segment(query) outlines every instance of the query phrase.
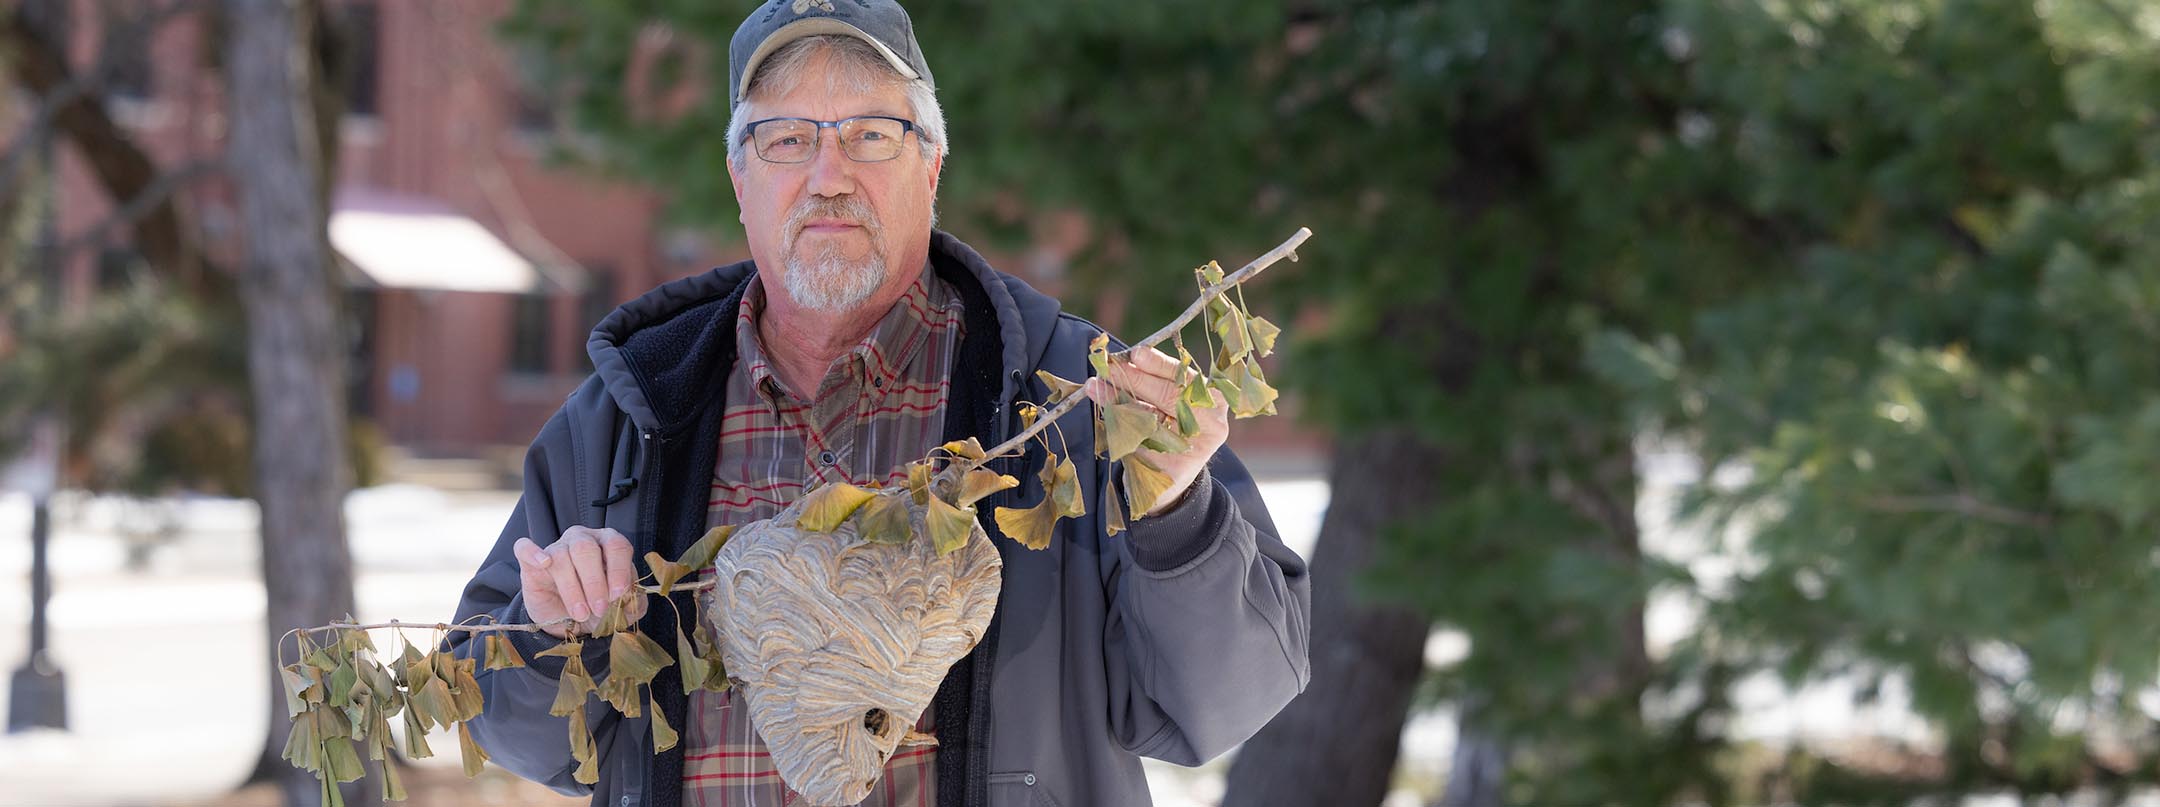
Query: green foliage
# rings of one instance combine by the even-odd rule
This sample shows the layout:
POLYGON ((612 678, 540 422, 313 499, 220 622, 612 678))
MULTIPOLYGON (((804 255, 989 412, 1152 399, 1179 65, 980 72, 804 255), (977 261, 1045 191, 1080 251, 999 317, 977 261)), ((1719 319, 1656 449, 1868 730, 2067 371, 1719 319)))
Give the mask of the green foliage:
MULTIPOLYGON (((1766 222, 1780 254, 1760 289, 1703 311, 1685 326, 1596 339, 1590 354, 1663 432, 1684 438, 1711 468, 1731 468, 1737 481, 1691 485, 1687 508, 1747 570, 1727 585, 1694 589, 1707 623, 1679 654, 1805 682, 1837 676, 1906 682, 1915 709, 1943 734, 1946 773, 1917 792, 1958 793, 1991 786, 2045 793, 2151 770, 2160 735, 2135 699, 2160 679, 2160 599, 2152 581, 2152 493, 2160 475, 2160 375, 2149 347, 2159 335, 2160 130, 2160 41, 2134 21, 2144 7, 2126 3, 1830 2, 1789 9, 1710 1, 1674 3, 1674 20, 1692 36, 1712 148, 1730 157, 1735 197, 1766 222)), ((1819 798, 1862 799, 1865 776, 1826 770, 1798 780, 1819 798)))
POLYGON ((231 493, 247 489, 246 411, 237 391, 245 376, 238 340, 199 307, 172 294, 147 277, 94 296, 83 310, 62 315, 33 301, 40 284, 21 275, 0 279, 33 291, 8 318, 15 327, 5 360, 0 362, 0 436, 0 456, 23 449, 10 441, 28 433, 27 424, 49 410, 67 414, 66 442, 63 447, 63 483, 96 490, 151 495, 182 486, 231 493))

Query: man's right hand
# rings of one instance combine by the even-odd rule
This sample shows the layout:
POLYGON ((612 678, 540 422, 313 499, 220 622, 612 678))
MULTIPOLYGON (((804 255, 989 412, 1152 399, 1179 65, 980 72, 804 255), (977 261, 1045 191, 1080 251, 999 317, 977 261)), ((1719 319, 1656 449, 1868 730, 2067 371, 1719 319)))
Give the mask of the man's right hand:
MULTIPOLYGON (((522 598, 529 617, 547 633, 558 638, 568 638, 572 625, 560 621, 567 617, 575 621, 578 633, 589 633, 597 628, 610 603, 630 590, 635 579, 631 542, 616 530, 572 526, 554 543, 543 548, 529 538, 520 538, 513 547, 521 569, 522 598)), ((628 611, 633 622, 644 614, 644 597, 633 598, 628 611)))

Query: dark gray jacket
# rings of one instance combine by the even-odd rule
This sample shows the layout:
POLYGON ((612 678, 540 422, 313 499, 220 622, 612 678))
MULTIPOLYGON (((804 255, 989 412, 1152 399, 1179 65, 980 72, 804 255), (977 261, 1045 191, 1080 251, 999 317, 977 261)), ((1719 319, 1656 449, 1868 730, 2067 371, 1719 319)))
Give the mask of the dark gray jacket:
MULTIPOLYGON (((1306 685, 1310 591, 1306 563, 1279 540, 1248 473, 1228 450, 1220 451, 1181 506, 1115 537, 1104 537, 1096 494, 1111 466, 1083 456, 1093 441, 1091 416, 1078 410, 1062 421, 1091 513, 1062 523, 1049 550, 1029 551, 999 533, 990 513, 1039 501, 1040 447, 1000 463, 1024 484, 977 505, 1004 562, 1002 597, 986 639, 950 671, 937 696, 939 804, 968 807, 1038 805, 1142 805, 1150 803, 1140 756, 1197 766, 1248 738, 1306 685)), ((613 527, 644 551, 675 557, 703 532, 725 378, 735 361, 733 314, 754 267, 745 262, 663 285, 613 312, 594 330, 587 348, 597 370, 543 428, 527 453, 524 496, 459 604, 459 621, 484 612, 503 622, 527 622, 512 545, 519 536, 548 544, 570 526, 613 527)), ((995 270, 960 240, 938 231, 930 247, 934 269, 963 296, 967 321, 946 418, 946 435, 994 444, 1016 431, 1015 401, 1045 399, 1036 368, 1076 380, 1089 374, 1087 343, 1100 329, 1060 310, 1056 301, 995 270)), ((543 634, 512 634, 530 666, 479 674, 487 708, 473 730, 498 765, 567 794, 592 794, 596 807, 676 807, 681 803, 682 747, 655 755, 648 718, 626 719, 595 698, 587 708, 601 761, 597 787, 575 783, 564 718, 548 716, 563 661, 534 655, 554 642, 543 634)), ((653 682, 655 701, 678 731, 689 725, 677 670, 670 666, 653 682)), ((672 652, 675 609, 653 607, 640 626, 672 652)), ((586 648, 586 664, 597 680, 606 672, 604 640, 586 648)), ((693 612, 689 596, 677 595, 683 614, 693 612)), ((458 653, 469 654, 479 643, 458 641, 458 653)))

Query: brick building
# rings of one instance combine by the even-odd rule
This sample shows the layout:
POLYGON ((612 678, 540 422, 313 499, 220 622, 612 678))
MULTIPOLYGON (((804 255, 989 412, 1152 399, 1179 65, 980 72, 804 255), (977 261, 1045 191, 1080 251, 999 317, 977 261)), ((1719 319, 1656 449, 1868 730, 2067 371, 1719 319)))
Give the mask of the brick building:
MULTIPOLYGON (((387 0, 329 0, 355 32, 348 110, 341 126, 330 240, 344 261, 348 317, 353 323, 352 412, 375 422, 392 443, 419 454, 455 455, 527 441, 589 369, 582 344, 591 325, 617 303, 665 280, 731 257, 709 252, 694 235, 662 228, 660 196, 649 190, 546 165, 549 145, 557 135, 553 107, 521 80, 517 59, 493 34, 509 0, 445 3, 387 0)), ((164 0, 75 0, 69 5, 69 57, 85 75, 106 60, 108 112, 167 170, 224 155, 222 84, 203 14, 188 10, 140 27, 169 4, 164 0)), ((99 225, 113 210, 78 153, 60 146, 59 232, 63 241, 99 225)), ((213 178, 180 190, 214 254, 229 254, 235 212, 229 191, 213 178)), ((76 252, 64 268, 66 297, 80 301, 132 257, 116 239, 112 247, 76 252)))

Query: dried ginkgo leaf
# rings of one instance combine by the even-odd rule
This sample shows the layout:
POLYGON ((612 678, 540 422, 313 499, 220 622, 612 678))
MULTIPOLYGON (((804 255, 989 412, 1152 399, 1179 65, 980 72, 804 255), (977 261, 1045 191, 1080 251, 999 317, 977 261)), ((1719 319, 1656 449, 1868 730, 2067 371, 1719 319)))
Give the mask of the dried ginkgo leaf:
POLYGON ((508 668, 521 668, 526 666, 524 659, 518 654, 508 637, 498 631, 487 635, 482 646, 486 657, 485 670, 496 670, 508 668))
POLYGON ((1244 378, 1239 382, 1240 397, 1232 406, 1233 414, 1241 418, 1275 414, 1275 402, 1278 397, 1278 391, 1267 384, 1255 363, 1247 362, 1243 366, 1244 378))
POLYGON ((711 528, 679 558, 673 563, 688 570, 695 571, 710 565, 713 558, 735 530, 736 525, 725 525, 711 528))
POLYGON ((454 719, 461 722, 479 717, 483 709, 483 697, 473 671, 476 664, 472 658, 457 659, 455 674, 450 680, 451 684, 450 689, 455 710, 454 719))
POLYGON ((854 485, 843 482, 833 482, 821 487, 804 497, 803 517, 799 523, 802 528, 818 532, 829 532, 835 529, 861 506, 869 501, 875 494, 854 485))
POLYGON ((684 695, 691 695, 702 687, 709 674, 709 661, 697 654, 691 640, 678 622, 676 631, 677 645, 676 657, 679 668, 682 690, 684 695))
POLYGON ((554 716, 568 716, 574 713, 581 713, 588 695, 595 687, 584 666, 582 658, 582 640, 566 640, 539 653, 540 656, 561 657, 565 659, 564 669, 558 680, 558 691, 549 713, 554 716))
POLYGON ((301 714, 298 719, 294 720, 281 758, 291 761, 296 767, 310 771, 319 771, 321 767, 321 751, 322 739, 319 733, 319 722, 316 718, 317 710, 309 710, 301 714))
POLYGON ((918 460, 907 465, 907 481, 906 486, 916 504, 921 505, 926 504, 931 495, 931 485, 934 479, 934 469, 928 460, 918 460))
POLYGON ((1131 507, 1133 520, 1140 520, 1159 503, 1172 484, 1172 478, 1143 457, 1135 456, 1126 459, 1123 463, 1123 478, 1129 503, 1131 507))
POLYGON ((913 535, 908 506, 909 497, 902 494, 888 494, 879 496, 862 508, 856 521, 863 540, 873 543, 892 545, 903 544, 912 539, 913 535))
POLYGON ((1257 356, 1265 357, 1272 354, 1281 329, 1263 317, 1254 316, 1249 318, 1248 325, 1257 356))
POLYGON ((320 702, 321 696, 316 683, 305 673, 299 663, 280 668, 280 677, 284 687, 286 706, 289 718, 295 718, 307 710, 312 702, 320 702))
POLYGON ((433 753, 426 741, 428 726, 417 710, 411 708, 408 702, 404 712, 404 751, 406 756, 413 759, 420 759, 432 757, 433 753))
POLYGON ((931 497, 926 517, 927 530, 938 554, 945 555, 957 550, 966 544, 975 527, 973 507, 957 507, 937 497, 931 497))
POLYGON ((1126 530, 1126 523, 1124 515, 1124 509, 1117 500, 1115 485, 1104 484, 1100 486, 1101 495, 1103 500, 1099 512, 1103 521, 1106 535, 1114 536, 1126 530))
POLYGON ((1175 420, 1166 421, 1158 420, 1156 429, 1141 442, 1143 447, 1159 452, 1173 454, 1182 453, 1190 449, 1190 445, 1181 432, 1181 425, 1175 420))
POLYGON ((960 489, 955 502, 958 506, 966 507, 993 493, 1018 486, 1018 480, 1012 477, 984 469, 976 469, 967 473, 961 480, 960 489))
POLYGON ((1195 410, 1190 403, 1181 398, 1177 404, 1175 421, 1178 434, 1183 437, 1190 438, 1198 435, 1201 429, 1195 410))
POLYGON ((1055 525, 1059 518, 1052 503, 1046 498, 1043 502, 1024 508, 999 507, 994 511, 993 516, 1000 530, 1007 536, 1031 550, 1042 550, 1047 548, 1052 541, 1055 525))
POLYGON ((1228 365, 1246 357, 1252 350, 1252 344, 1249 338, 1244 314, 1234 307, 1226 305, 1224 313, 1212 322, 1211 329, 1219 341, 1217 359, 1219 364, 1228 365))
POLYGON ((1053 503, 1055 512, 1063 517, 1077 517, 1086 514, 1086 508, 1082 498, 1075 465, 1069 458, 1060 459, 1053 453, 1046 458, 1044 467, 1038 474, 1046 493, 1046 499, 1053 503))
POLYGON ((326 739, 323 749, 321 774, 326 781, 337 783, 356 781, 364 776, 365 769, 353 742, 348 738, 326 739))
POLYGON ((940 448, 955 456, 970 460, 982 460, 986 455, 985 450, 977 438, 971 437, 964 440, 951 441, 943 444, 940 448))
POLYGON ((1103 408, 1106 429, 1105 448, 1108 458, 1113 461, 1121 460, 1136 450, 1149 435, 1155 432, 1161 417, 1143 404, 1134 402, 1114 404, 1103 408))
MULTIPOLYGON (((404 801, 408 799, 408 794, 402 782, 401 776, 398 772, 399 765, 393 762, 380 766, 383 778, 381 794, 382 800, 386 802, 395 801, 404 801)), ((385 757, 376 757, 371 754, 371 758, 380 759, 385 757)))
POLYGON ((665 752, 675 747, 679 739, 678 734, 667 720, 663 710, 659 708, 656 702, 649 702, 649 712, 654 741, 654 751, 659 752, 665 752))
POLYGON ((459 722, 458 729, 464 773, 469 778, 476 777, 483 771, 489 756, 473 737, 468 722, 459 722))
POLYGON ((1098 377, 1109 376, 1108 333, 1099 333, 1090 341, 1089 354, 1090 363, 1098 377))
POLYGON ((1037 370, 1036 375, 1044 384, 1051 394, 1045 404, 1052 404, 1060 402, 1079 391, 1081 384, 1060 377, 1045 370, 1037 370))

